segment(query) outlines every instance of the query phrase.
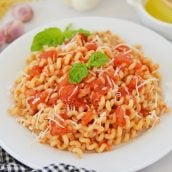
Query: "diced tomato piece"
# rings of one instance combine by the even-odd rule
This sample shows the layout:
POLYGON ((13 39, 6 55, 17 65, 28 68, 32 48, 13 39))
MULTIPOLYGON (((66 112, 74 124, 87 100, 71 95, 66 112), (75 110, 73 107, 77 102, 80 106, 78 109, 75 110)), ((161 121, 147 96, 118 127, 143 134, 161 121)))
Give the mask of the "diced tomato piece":
POLYGON ((69 85, 69 79, 70 78, 66 77, 62 80, 63 81, 59 83, 59 87, 65 86, 69 85))
POLYGON ((86 115, 82 118, 81 123, 81 124, 85 126, 89 124, 88 123, 93 119, 93 112, 91 111, 86 112, 86 115))
POLYGON ((41 53, 39 57, 43 59, 52 58, 57 58, 57 51, 53 50, 49 50, 47 51, 43 51, 45 52, 41 53))
POLYGON ((83 35, 85 34, 79 33, 81 41, 84 42, 88 41, 87 40, 87 36, 83 35))
POLYGON ((142 64, 141 63, 137 63, 134 69, 137 70, 141 68, 142 66, 142 64))
POLYGON ((85 46, 89 52, 91 50, 96 50, 97 48, 97 44, 92 42, 89 42, 85 44, 85 46))
POLYGON ((123 86, 122 85, 119 89, 119 93, 120 92, 122 96, 126 96, 128 94, 127 90, 128 88, 126 86, 126 88, 123 86))
POLYGON ((126 45, 122 44, 123 45, 119 45, 116 49, 117 50, 121 53, 122 53, 126 52, 130 50, 130 47, 126 45))
POLYGON ((59 126, 53 121, 51 121, 51 127, 50 132, 52 136, 59 135, 63 135, 69 133, 69 131, 66 127, 64 128, 63 128, 59 126))
POLYGON ((98 78, 98 79, 95 80, 91 82, 89 86, 91 90, 93 90, 97 92, 99 92, 99 94, 103 94, 101 95, 106 94, 110 87, 109 86, 107 82, 105 84, 101 81, 102 80, 98 78))
POLYGON ((41 103, 45 103, 46 98, 48 94, 48 93, 44 91, 45 92, 41 92, 37 93, 28 100, 28 102, 33 110, 37 110, 39 104, 41 103))
POLYGON ((61 113, 59 114, 64 120, 68 119, 68 117, 67 113, 61 113))
POLYGON ((72 98, 75 97, 76 97, 77 93, 78 95, 78 90, 75 85, 65 85, 67 86, 62 86, 59 90, 59 96, 61 100, 65 103, 69 103, 72 98))
POLYGON ((90 86, 90 88, 93 92, 92 96, 91 101, 95 107, 96 106, 97 106, 101 98, 101 96, 107 94, 108 90, 109 92, 110 86, 109 87, 108 83, 107 81, 104 85, 100 78, 97 79, 91 82, 89 86, 90 86))
POLYGON ((145 117, 151 113, 149 113, 150 111, 145 109, 141 109, 140 114, 145 117))
POLYGON ((90 85, 89 85, 91 90, 98 90, 101 86, 102 88, 102 84, 103 84, 101 80, 101 78, 100 80, 99 78, 95 80, 90 83, 90 85))
POLYGON ((128 86, 128 87, 130 91, 134 89, 136 89, 136 84, 139 84, 137 83, 138 81, 137 82, 138 79, 133 77, 130 82, 128 86))
POLYGON ((76 97, 75 97, 73 98, 72 98, 70 102, 68 104, 76 107, 77 108, 81 107, 85 110, 89 108, 88 107, 87 105, 83 100, 76 97))
POLYGON ((93 92, 91 101, 94 106, 98 106, 98 104, 101 98, 101 94, 98 92, 93 92))
POLYGON ((28 74, 30 77, 31 80, 34 76, 40 75, 43 69, 44 68, 37 66, 39 65, 35 65, 35 67, 34 65, 28 73, 28 74))
POLYGON ((50 98, 48 101, 48 105, 53 106, 57 104, 58 97, 52 97, 54 98, 50 98))
POLYGON ((33 96, 38 92, 36 90, 32 89, 27 89, 26 91, 26 95, 29 96, 33 96))
POLYGON ((121 55, 117 57, 115 57, 114 62, 115 66, 119 66, 123 64, 126 64, 128 66, 132 63, 132 59, 129 54, 123 54, 125 55, 121 55))
POLYGON ((117 125, 123 127, 126 123, 124 116, 125 114, 123 109, 119 106, 115 109, 115 113, 116 121, 117 125))

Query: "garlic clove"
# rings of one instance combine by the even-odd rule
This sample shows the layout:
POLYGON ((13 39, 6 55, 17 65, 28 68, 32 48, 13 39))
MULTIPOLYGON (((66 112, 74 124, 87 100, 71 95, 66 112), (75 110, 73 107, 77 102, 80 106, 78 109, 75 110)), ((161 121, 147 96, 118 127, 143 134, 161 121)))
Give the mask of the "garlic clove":
POLYGON ((5 44, 5 34, 3 29, 0 29, 0 48, 4 46, 3 45, 5 44))
POLYGON ((99 0, 72 0, 72 5, 76 10, 80 11, 84 11, 89 10, 93 8, 98 4, 99 0))
POLYGON ((4 46, 3 45, 5 44, 5 37, 4 30, 2 29, 0 29, 0 48, 4 46))
POLYGON ((64 3, 67 5, 72 6, 72 0, 64 0, 64 3))
POLYGON ((31 6, 27 4, 18 4, 13 7, 13 12, 12 10, 13 16, 17 19, 23 21, 21 22, 26 22, 30 21, 33 17, 33 13, 34 14, 31 6))
POLYGON ((13 20, 13 21, 6 23, 4 27, 5 38, 7 43, 8 43, 12 42, 24 33, 24 25, 21 21, 17 20, 13 20))

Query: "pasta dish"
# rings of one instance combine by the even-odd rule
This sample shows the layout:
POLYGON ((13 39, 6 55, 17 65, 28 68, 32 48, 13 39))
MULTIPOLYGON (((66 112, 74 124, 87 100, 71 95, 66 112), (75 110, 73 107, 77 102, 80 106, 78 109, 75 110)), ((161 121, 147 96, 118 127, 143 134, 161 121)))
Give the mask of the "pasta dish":
POLYGON ((17 79, 12 90, 12 94, 14 101, 14 105, 8 110, 15 118, 32 132, 36 134, 39 141, 61 150, 66 150, 75 153, 80 157, 86 152, 102 152, 112 150, 114 146, 130 140, 138 136, 140 132, 143 132, 159 123, 161 115, 169 111, 163 99, 160 86, 160 81, 159 66, 146 57, 138 46, 130 46, 117 35, 112 34, 110 31, 92 32, 81 29, 76 31, 68 28, 63 32, 56 28, 49 28, 36 35, 33 41, 32 48, 32 53, 27 57, 25 69, 17 79), (52 33, 54 39, 58 36, 56 40, 51 39, 52 33), (47 35, 46 39, 40 39, 47 35))

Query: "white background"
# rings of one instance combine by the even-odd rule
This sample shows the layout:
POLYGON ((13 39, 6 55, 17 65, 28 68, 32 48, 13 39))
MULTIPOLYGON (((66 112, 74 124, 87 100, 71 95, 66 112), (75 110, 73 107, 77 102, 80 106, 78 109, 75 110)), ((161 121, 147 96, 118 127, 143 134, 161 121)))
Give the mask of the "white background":
MULTIPOLYGON (((25 31, 28 31, 36 27, 58 19, 73 17, 82 16, 99 16, 114 17, 121 18, 133 21, 139 23, 140 23, 139 19, 133 8, 127 4, 125 0, 101 0, 100 4, 94 9, 90 11, 84 12, 80 12, 76 11, 70 7, 64 5, 63 0, 39 0, 36 2, 32 2, 33 10, 34 8, 35 15, 34 19, 29 23, 25 24, 25 31)), ((172 170, 172 152, 165 157, 154 164, 138 172, 171 172, 172 170)), ((11 20, 12 18, 11 12, 10 12, 4 17, 3 21, 0 21, 0 26, 1 26, 6 22, 11 20)), ((140 158, 142 157, 137 157, 140 158)))

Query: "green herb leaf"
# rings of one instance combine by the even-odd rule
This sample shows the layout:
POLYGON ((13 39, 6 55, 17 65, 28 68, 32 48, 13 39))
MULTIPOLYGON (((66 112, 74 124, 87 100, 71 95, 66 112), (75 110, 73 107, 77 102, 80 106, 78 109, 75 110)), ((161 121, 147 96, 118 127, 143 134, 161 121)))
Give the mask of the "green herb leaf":
POLYGON ((69 24, 66 28, 64 32, 65 39, 70 39, 78 33, 84 34, 85 36, 89 36, 90 34, 91 33, 87 30, 81 28, 77 30, 75 30, 72 28, 72 24, 69 24))
POLYGON ((38 51, 43 49, 43 46, 47 45, 48 46, 56 46, 62 44, 64 41, 64 35, 62 31, 58 28, 57 28, 51 27, 53 28, 48 28, 43 31, 40 32, 36 34, 33 40, 31 48, 31 51, 38 51))
POLYGON ((109 60, 108 56, 101 52, 96 52, 92 54, 89 59, 87 63, 87 66, 90 67, 101 67, 99 66, 103 65, 109 61, 109 60))
POLYGON ((73 64, 73 65, 69 72, 69 78, 70 82, 74 84, 79 83, 88 75, 88 70, 85 64, 80 63, 77 63, 73 64))
POLYGON ((66 39, 71 39, 75 34, 75 32, 72 28, 72 24, 69 24, 64 31, 65 40, 66 39))
POLYGON ((84 36, 89 36, 91 34, 90 31, 80 28, 81 29, 76 30, 78 34, 79 33, 86 35, 84 36))

